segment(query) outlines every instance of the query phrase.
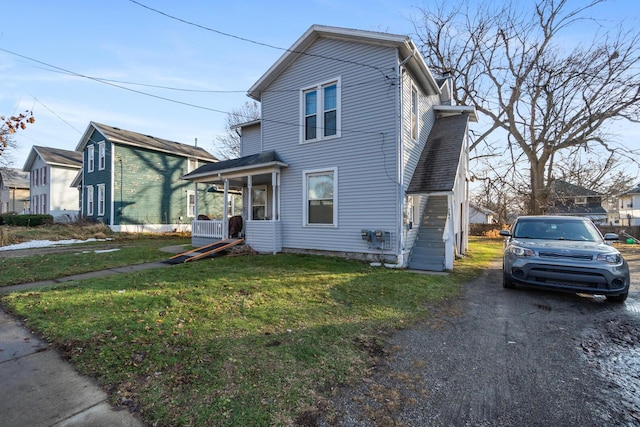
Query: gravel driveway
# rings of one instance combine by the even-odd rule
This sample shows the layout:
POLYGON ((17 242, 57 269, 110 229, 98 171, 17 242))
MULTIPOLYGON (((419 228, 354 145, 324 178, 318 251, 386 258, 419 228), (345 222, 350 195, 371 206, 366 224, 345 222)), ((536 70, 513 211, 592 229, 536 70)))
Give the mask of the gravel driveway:
POLYGON ((502 288, 499 261, 481 277, 466 286, 461 299, 433 308, 434 316, 430 321, 400 332, 389 338, 386 353, 370 377, 354 389, 340 389, 326 411, 320 425, 349 426, 640 426, 640 246, 634 253, 625 251, 633 271, 630 297, 625 304, 612 304, 600 298, 525 289, 507 290, 502 288))

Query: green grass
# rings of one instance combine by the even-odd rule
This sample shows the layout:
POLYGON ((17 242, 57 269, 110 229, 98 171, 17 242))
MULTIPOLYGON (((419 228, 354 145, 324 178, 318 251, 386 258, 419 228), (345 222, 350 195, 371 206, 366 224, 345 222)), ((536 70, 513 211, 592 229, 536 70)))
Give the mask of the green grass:
POLYGON ((0 258, 0 287, 10 285, 54 279, 60 277, 146 262, 155 261, 169 258, 172 255, 159 250, 160 248, 171 245, 190 244, 189 239, 174 237, 172 238, 163 238, 141 239, 133 241, 120 241, 79 244, 64 248, 72 250, 72 253, 42 255, 19 258, 0 258), (96 252, 98 245, 102 250, 105 245, 119 249, 112 252, 96 252))
POLYGON ((333 387, 352 383, 366 375, 374 357, 380 354, 386 337, 392 331, 428 317, 430 305, 443 303, 458 294, 461 284, 480 273, 500 254, 501 240, 473 240, 470 256, 457 261, 455 272, 447 275, 420 274, 378 267, 345 259, 298 255, 224 257, 168 268, 90 280, 51 289, 12 294, 2 298, 3 305, 26 320, 27 324, 61 349, 80 371, 94 377, 110 392, 112 403, 135 407, 149 424, 170 425, 292 425, 302 416, 312 419, 333 387))

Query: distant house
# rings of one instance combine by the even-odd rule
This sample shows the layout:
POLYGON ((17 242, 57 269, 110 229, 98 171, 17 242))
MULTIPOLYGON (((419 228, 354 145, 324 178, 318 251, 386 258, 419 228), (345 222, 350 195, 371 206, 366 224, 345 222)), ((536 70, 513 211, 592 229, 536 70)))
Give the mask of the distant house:
POLYGON ((497 214, 491 210, 487 209, 471 204, 469 207, 469 224, 492 224, 497 223, 497 214))
POLYGON ((218 160, 202 148, 158 138, 94 122, 90 122, 76 149, 83 160, 82 176, 76 179, 81 195, 81 211, 83 217, 102 222, 115 231, 142 232, 160 232, 178 230, 189 230, 196 211, 196 199, 201 205, 200 210, 223 211, 221 194, 211 191, 212 187, 202 187, 198 199, 192 184, 179 178, 202 165, 218 160))
MULTIPOLYGON (((291 46, 249 90, 248 95, 261 103, 261 119, 238 126, 241 136, 241 158, 201 166, 184 177, 196 183, 214 184, 224 189, 225 199, 232 189, 243 194, 243 234, 248 244, 258 252, 306 252, 358 257, 410 268, 428 270, 452 269, 455 256, 464 254, 468 244, 468 124, 477 120, 473 107, 451 105, 451 83, 447 76, 434 77, 414 43, 408 36, 314 25, 291 46)), ((201 221, 194 221, 193 245, 228 237, 229 224, 225 216, 217 234, 200 232, 201 221)))
POLYGON ((29 178, 29 173, 23 171, 15 168, 0 168, 0 214, 11 213, 29 213, 30 196, 29 189, 30 189, 29 178))
POLYGON ((556 215, 573 215, 586 217, 597 223, 606 223, 608 220, 607 212, 602 205, 604 195, 581 186, 575 185, 562 180, 554 180, 551 185, 551 190, 550 205, 545 213, 556 215))
POLYGON ((75 220, 79 212, 79 198, 77 190, 70 187, 71 183, 82 166, 82 156, 80 152, 39 146, 33 146, 22 170, 30 173, 30 214, 50 214, 56 222, 66 222, 75 220))
POLYGON ((640 186, 639 186, 619 196, 619 209, 620 225, 625 226, 636 226, 640 225, 640 186))

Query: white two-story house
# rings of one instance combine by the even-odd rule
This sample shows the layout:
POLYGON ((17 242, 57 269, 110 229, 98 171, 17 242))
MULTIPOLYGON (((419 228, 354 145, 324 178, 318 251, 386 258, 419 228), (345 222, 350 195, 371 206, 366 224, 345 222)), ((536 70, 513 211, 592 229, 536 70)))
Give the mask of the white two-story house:
MULTIPOLYGON (((331 254, 379 261, 392 266, 431 270, 452 269, 455 256, 463 254, 467 248, 468 212, 467 188, 468 148, 468 123, 477 120, 473 107, 451 105, 450 81, 433 76, 412 40, 408 36, 315 25, 308 29, 248 91, 248 96, 261 103, 261 119, 239 126, 242 136, 240 158, 203 166, 183 177, 200 186, 215 186, 226 191, 241 191, 243 195, 243 235, 250 246, 260 252, 302 252, 331 254)), ((223 217, 222 234, 214 236, 199 232, 198 221, 193 221, 193 245, 207 244, 211 239, 228 237, 228 219, 223 217)))

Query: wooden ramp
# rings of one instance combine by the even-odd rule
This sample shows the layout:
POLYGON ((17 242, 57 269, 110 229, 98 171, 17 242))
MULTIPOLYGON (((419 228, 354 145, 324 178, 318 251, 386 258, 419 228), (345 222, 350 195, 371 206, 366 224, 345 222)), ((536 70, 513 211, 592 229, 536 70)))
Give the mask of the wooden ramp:
POLYGON ((194 249, 173 256, 164 262, 170 264, 179 264, 194 261, 208 257, 212 257, 225 251, 232 247, 244 242, 244 239, 226 239, 194 249))

